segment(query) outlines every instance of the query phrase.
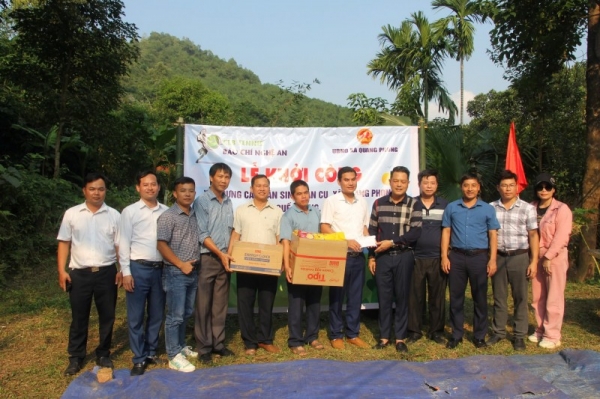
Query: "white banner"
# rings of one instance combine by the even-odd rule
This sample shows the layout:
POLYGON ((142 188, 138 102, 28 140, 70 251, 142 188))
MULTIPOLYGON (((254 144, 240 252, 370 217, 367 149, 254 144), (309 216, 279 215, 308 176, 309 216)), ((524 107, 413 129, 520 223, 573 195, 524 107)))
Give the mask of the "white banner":
POLYGON ((325 199, 340 190, 337 180, 337 172, 341 167, 350 166, 357 170, 358 184, 357 192, 367 199, 370 204, 377 198, 389 193, 389 171, 396 166, 406 166, 411 172, 408 194, 412 196, 418 195, 418 127, 382 127, 300 128, 231 127, 201 125, 185 125, 184 174, 195 179, 198 195, 209 187, 209 169, 215 162, 223 162, 231 167, 233 174, 229 188, 226 193, 233 200, 234 208, 250 199, 250 180, 254 175, 264 174, 270 178, 271 200, 285 211, 294 203, 289 191, 290 182, 301 179, 308 183, 311 194, 311 204, 320 207, 325 199))

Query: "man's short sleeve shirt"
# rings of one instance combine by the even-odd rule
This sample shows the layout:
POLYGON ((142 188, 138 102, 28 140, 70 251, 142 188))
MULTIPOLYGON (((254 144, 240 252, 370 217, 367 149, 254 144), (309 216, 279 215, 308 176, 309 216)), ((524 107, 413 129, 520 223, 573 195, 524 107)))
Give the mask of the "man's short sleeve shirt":
POLYGON ((206 239, 210 237, 215 244, 222 252, 226 252, 229 244, 234 221, 234 214, 231 199, 224 194, 220 203, 213 191, 209 189, 195 199, 194 206, 198 223, 200 244, 201 243, 201 253, 210 253, 209 249, 202 245, 206 239))
POLYGON ((451 228, 451 235, 450 244, 453 248, 457 248, 470 250, 477 249, 485 249, 489 248, 488 232, 491 230, 496 230, 500 229, 500 225, 497 219, 495 210, 492 206, 479 199, 472 208, 466 207, 462 199, 460 199, 450 203, 445 209, 442 220, 442 227, 447 227, 451 228))
POLYGON ((319 209, 309 205, 308 212, 305 212, 300 209, 294 204, 284 213, 281 220, 280 239, 285 239, 291 241, 293 230, 300 230, 308 232, 320 232, 320 221, 321 215, 319 209))
POLYGON ((490 204, 495 208, 497 218, 502 228, 498 231, 498 250, 505 251, 529 248, 529 231, 538 229, 537 217, 537 213, 534 206, 518 198, 515 203, 507 210, 500 200, 494 201, 490 204))
POLYGON ((370 213, 368 205, 365 199, 361 196, 356 194, 353 202, 347 202, 342 192, 338 192, 324 201, 321 219, 321 223, 325 224, 329 224, 334 232, 343 232, 347 240, 358 238, 364 236, 364 228, 368 227, 370 219, 370 213))
POLYGON ((234 220, 234 230, 240 234, 240 241, 251 242, 263 244, 273 245, 277 244, 277 237, 280 232, 281 217, 283 213, 281 209, 269 202, 260 210, 254 205, 254 201, 252 200, 240 206, 236 209, 234 220))
MULTIPOLYGON (((176 203, 171 207, 159 216, 157 223, 157 240, 166 242, 176 256, 183 262, 200 259, 200 249, 198 227, 195 212, 192 207, 188 216, 176 203)), ((166 259, 165 263, 170 264, 166 259)))

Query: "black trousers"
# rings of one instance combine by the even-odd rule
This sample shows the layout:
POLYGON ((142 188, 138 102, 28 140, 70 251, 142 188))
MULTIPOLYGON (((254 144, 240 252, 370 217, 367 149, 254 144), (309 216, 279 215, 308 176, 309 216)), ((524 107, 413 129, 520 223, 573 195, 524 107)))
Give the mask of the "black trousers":
POLYGON ((259 343, 272 344, 274 334, 272 326, 272 311, 278 283, 278 276, 273 276, 248 273, 236 273, 237 279, 237 300, 239 324, 242 338, 246 349, 256 349, 259 343), (258 293, 258 311, 259 327, 257 332, 254 321, 254 304, 256 299, 258 293))
POLYGON ((447 285, 447 276, 441 268, 440 258, 423 258, 419 259, 415 259, 415 265, 412 277, 411 286, 411 293, 409 299, 409 307, 408 334, 422 335, 423 319, 426 309, 426 301, 428 305, 429 323, 429 337, 436 334, 443 334, 445 323, 445 293, 447 285))
POLYGON ((70 273, 72 288, 69 295, 72 311, 72 320, 69 333, 68 351, 70 358, 84 359, 86 355, 86 350, 90 312, 93 299, 97 310, 99 321, 99 344, 95 351, 96 357, 106 357, 110 355, 110 351, 115 314, 117 295, 117 287, 115 280, 117 271, 115 265, 99 267, 98 272, 91 272, 92 268, 80 269, 72 269, 70 273))
POLYGON ((296 347, 308 344, 318 338, 320 313, 320 304, 323 286, 316 286, 296 284, 287 283, 288 292, 288 328, 289 332, 288 347, 296 347), (304 336, 303 334, 302 323, 303 309, 306 304, 306 331, 304 336))
POLYGON ((488 281, 487 272, 487 263, 489 258, 487 253, 483 253, 471 256, 468 256, 457 252, 451 251, 449 255, 451 266, 449 276, 450 308, 450 324, 452 328, 452 338, 457 339, 463 338, 464 332, 464 307, 465 293, 467 282, 470 284, 474 307, 473 333, 475 339, 484 339, 486 335, 488 327, 487 310, 487 285, 488 281))
POLYGON ((407 335, 408 315, 408 308, 411 278, 414 266, 414 256, 412 251, 406 251, 402 253, 394 255, 384 254, 377 257, 376 264, 375 278, 378 293, 379 307, 379 319, 380 339, 391 339, 392 316, 394 313, 394 333, 395 339, 400 340, 405 339, 407 335), (393 310, 394 297, 396 306, 395 314, 393 310))

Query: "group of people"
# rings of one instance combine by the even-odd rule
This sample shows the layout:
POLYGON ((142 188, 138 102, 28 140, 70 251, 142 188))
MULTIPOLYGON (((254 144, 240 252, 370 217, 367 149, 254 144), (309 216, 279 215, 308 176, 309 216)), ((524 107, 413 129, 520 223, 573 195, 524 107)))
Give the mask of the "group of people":
MULTIPOLYGON (((329 287, 329 341, 333 349, 343 349, 346 343, 362 348, 372 347, 360 338, 360 314, 365 274, 365 257, 378 289, 380 340, 371 348, 382 349, 393 343, 397 352, 408 352, 407 344, 422 339, 425 313, 429 320, 428 338, 451 349, 463 341, 465 289, 468 281, 474 303, 473 342, 476 347, 492 346, 507 337, 508 308, 507 298, 510 285, 514 304, 513 349, 524 350, 526 338, 546 349, 560 346, 567 267, 567 252, 572 216, 568 206, 555 199, 555 180, 547 173, 539 174, 534 186, 538 200, 531 205, 518 198, 516 174, 503 170, 497 186, 501 199, 488 204, 480 199, 481 183, 476 175, 466 174, 461 179, 462 198, 451 203, 436 195, 439 182, 436 170, 423 170, 418 175, 419 197, 407 196, 411 171, 399 165, 390 171, 390 192, 370 205, 357 192, 357 172, 351 167, 340 167, 337 176, 339 191, 325 200, 320 209, 311 205, 308 184, 300 179, 291 183, 290 190, 294 203, 285 213, 270 201, 270 181, 266 175, 254 175, 251 182, 252 199, 235 210, 226 194, 233 173, 229 165, 217 162, 209 170, 210 188, 196 198, 195 181, 187 176, 176 179, 173 190, 174 204, 169 208, 156 200, 160 189, 156 173, 149 171, 138 173, 136 187, 141 200, 125 208, 121 214, 104 203, 107 181, 102 174, 88 174, 83 185, 84 203, 66 210, 58 236, 58 275, 60 288, 69 292, 72 314, 68 345, 69 363, 64 375, 75 375, 84 364, 92 299, 99 314, 99 344, 95 352, 98 366, 113 367, 110 352, 118 287, 125 287, 130 346, 133 353, 131 376, 142 375, 150 364, 163 364, 157 353, 162 320, 169 368, 184 372, 195 370, 190 357, 209 365, 213 357, 235 355, 225 344, 225 324, 227 312, 233 247, 236 241, 283 246, 282 270, 288 285, 288 347, 297 356, 306 356, 306 345, 317 351, 325 348, 318 338, 322 286, 292 284, 290 245, 294 230, 325 233, 344 232, 348 247, 343 287, 329 287), (487 297, 488 277, 492 280, 494 301, 491 337, 485 342, 488 326, 487 297), (528 337, 528 279, 532 280, 533 303, 537 327, 528 337), (452 334, 448 341, 444 338, 446 286, 450 291, 449 318, 452 334), (194 314, 195 348, 186 344, 186 324, 194 314), (376 236, 376 247, 363 248, 364 236, 376 236), (303 330, 304 307, 307 327, 303 330)), ((240 330, 246 356, 253 356, 260 349, 273 353, 281 352, 274 342, 272 315, 278 280, 277 276, 238 272, 237 277, 237 305, 240 330), (258 327, 254 319, 254 305, 258 298, 258 327)))

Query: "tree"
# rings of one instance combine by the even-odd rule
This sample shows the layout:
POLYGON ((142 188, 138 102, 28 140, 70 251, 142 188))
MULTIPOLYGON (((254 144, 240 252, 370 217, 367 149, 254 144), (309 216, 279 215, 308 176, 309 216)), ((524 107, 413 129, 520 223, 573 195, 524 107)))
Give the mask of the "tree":
POLYGON ((469 0, 433 0, 432 5, 433 9, 448 8, 453 14, 438 21, 440 24, 440 29, 446 30, 452 38, 455 49, 455 55, 460 64, 460 125, 463 125, 464 99, 464 61, 469 59, 474 50, 473 38, 475 29, 473 23, 482 21, 482 17, 480 12, 480 8, 477 2, 469 0))
POLYGON ((449 112, 449 117, 452 121, 457 113, 457 109, 442 81, 442 66, 445 56, 453 54, 448 38, 444 36, 443 31, 434 27, 427 19, 422 12, 412 13, 410 18, 402 22, 400 29, 389 25, 382 27, 383 32, 379 36, 379 40, 383 48, 368 64, 368 73, 374 77, 380 77, 381 83, 386 82, 391 89, 409 96, 417 92, 424 108, 415 110, 428 122, 428 101, 435 99, 439 106, 440 110, 449 112))
POLYGON ((137 47, 132 45, 138 38, 135 25, 122 21, 123 3, 118 0, 91 0, 85 1, 63 0, 40 0, 37 5, 13 9, 9 14, 9 20, 15 33, 15 54, 8 59, 10 78, 26 92, 26 101, 33 103, 42 115, 41 119, 47 124, 43 128, 57 125, 54 151, 53 177, 59 177, 61 164, 60 149, 63 135, 71 129, 84 133, 94 128, 94 124, 100 123, 107 113, 118 106, 122 92, 120 78, 126 74, 130 64, 136 60, 138 53, 137 47))
MULTIPOLYGON (((598 221, 598 209, 600 205, 600 37, 600 3, 596 0, 566 0, 547 2, 542 2, 535 0, 494 0, 482 2, 489 10, 495 25, 491 33, 493 49, 492 56, 493 60, 508 67, 508 75, 513 80, 519 79, 519 83, 528 87, 530 91, 536 93, 540 102, 544 97, 543 89, 548 79, 566 63, 575 59, 575 50, 581 43, 587 28, 586 110, 587 144, 586 165, 581 194, 583 208, 591 211, 588 227, 582 230, 583 237, 591 248, 596 248, 596 241, 598 221)), ((577 280, 581 281, 594 273, 594 261, 585 246, 580 246, 577 267, 577 280)))

